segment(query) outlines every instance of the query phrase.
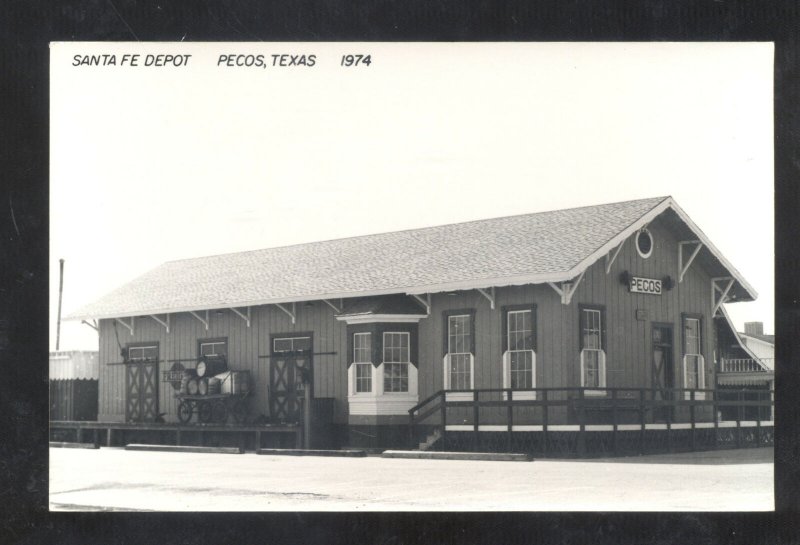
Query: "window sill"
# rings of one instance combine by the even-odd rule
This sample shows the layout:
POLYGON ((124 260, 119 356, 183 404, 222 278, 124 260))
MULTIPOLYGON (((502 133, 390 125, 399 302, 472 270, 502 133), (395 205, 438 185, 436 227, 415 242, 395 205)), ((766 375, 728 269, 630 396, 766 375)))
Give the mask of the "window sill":
POLYGON ((446 401, 462 402, 463 401, 474 401, 474 396, 473 392, 451 392, 447 391, 445 394, 446 401))
MULTIPOLYGON (((537 391, 519 390, 512 390, 512 401, 535 400, 537 399, 537 391)), ((508 394, 505 392, 503 392, 503 399, 504 401, 508 399, 508 394)))
POLYGON ((607 396, 608 394, 607 390, 601 389, 603 390, 597 389, 599 390, 585 390, 584 392, 584 396, 587 397, 596 397, 607 396))
MULTIPOLYGON (((706 392, 695 392, 695 395, 694 400, 697 401, 702 401, 706 400, 706 392)), ((691 400, 691 392, 685 390, 684 395, 684 399, 687 400, 691 400)))

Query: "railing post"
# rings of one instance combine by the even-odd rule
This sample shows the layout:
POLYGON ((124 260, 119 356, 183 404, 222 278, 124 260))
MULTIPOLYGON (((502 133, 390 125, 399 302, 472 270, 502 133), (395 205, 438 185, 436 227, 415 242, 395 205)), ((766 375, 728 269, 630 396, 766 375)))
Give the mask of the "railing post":
POLYGON ((443 389, 441 392, 440 409, 440 416, 442 429, 441 430, 441 434, 442 450, 445 451, 447 450, 447 432, 446 425, 447 427, 446 397, 446 393, 443 389))
POLYGON ((719 422, 718 414, 719 414, 717 393, 719 392, 716 388, 712 393, 713 397, 713 405, 712 403, 714 430, 714 450, 718 449, 719 422))
POLYGON ((473 437, 473 451, 477 452, 479 449, 479 408, 478 403, 479 395, 478 390, 473 390, 473 430, 474 428, 473 437))
POLYGON ((415 436, 414 429, 415 425, 414 418, 414 412, 412 409, 409 413, 409 441, 410 449, 414 451, 415 441, 415 436))
POLYGON ((617 419, 617 390, 613 388, 612 393, 612 431, 612 438, 613 452, 616 457, 618 454, 617 419))
POLYGON ((692 451, 694 451, 696 446, 695 443, 695 405, 696 391, 691 389, 690 396, 690 419, 691 429, 690 442, 692 451))
POLYGON ((642 387, 639 391, 639 415, 640 419, 639 442, 639 455, 644 454, 644 440, 646 424, 645 407, 645 395, 646 390, 642 387))
POLYGON ((736 431, 736 444, 737 448, 741 448, 741 424, 742 394, 741 390, 737 392, 737 408, 736 431))
POLYGON ((669 397, 666 413, 667 419, 667 452, 673 452, 672 443, 672 427, 673 413, 676 409, 676 397, 673 392, 669 397))
POLYGON ((759 447, 761 446, 761 408, 762 396, 761 392, 757 392, 758 400, 756 420, 756 446, 759 447))
POLYGON ((577 444, 578 455, 581 457, 585 456, 586 449, 585 440, 585 417, 584 406, 585 392, 584 388, 579 388, 579 404, 578 413, 579 425, 578 446, 577 444))
POLYGON ((513 452, 513 408, 512 404, 513 400, 513 390, 511 389, 506 390, 507 400, 507 444, 508 452, 513 452))
POLYGON ((549 451, 548 417, 549 408, 548 395, 548 390, 542 390, 543 412, 543 448, 544 456, 546 457, 549 451))

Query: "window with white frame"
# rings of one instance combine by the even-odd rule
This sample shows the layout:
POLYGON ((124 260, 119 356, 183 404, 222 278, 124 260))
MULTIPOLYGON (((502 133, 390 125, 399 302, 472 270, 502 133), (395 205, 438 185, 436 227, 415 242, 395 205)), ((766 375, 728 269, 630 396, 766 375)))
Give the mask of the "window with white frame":
POLYGON ((535 388, 535 364, 533 318, 532 309, 525 310, 515 310, 507 312, 507 354, 508 368, 507 372, 508 380, 507 387, 514 388, 535 388))
POLYGON ((223 356, 227 356, 227 341, 224 339, 215 339, 211 340, 199 341, 199 355, 212 357, 223 356))
POLYGON ((355 393, 372 393, 372 374, 373 370, 371 340, 371 333, 365 332, 353 334, 353 359, 355 383, 354 388, 355 393))
POLYGON ((128 361, 135 362, 156 361, 158 358, 158 347, 154 345, 150 345, 148 346, 132 346, 128 348, 128 361))
POLYGON ((604 347, 605 343, 603 327, 603 310, 598 308, 581 308, 581 386, 585 388, 602 388, 606 386, 605 367, 605 354, 604 347))
POLYGON ((388 393, 405 392, 409 392, 408 381, 408 367, 410 363, 409 357, 410 349, 410 334, 406 332, 383 332, 383 357, 384 391, 388 393))
POLYGON ((687 389, 704 389, 704 359, 701 353, 701 319, 694 317, 685 317, 683 319, 684 347, 684 387, 687 389))
POLYGON ((472 365, 472 315, 468 314, 448 316, 448 389, 469 389, 473 388, 472 365))

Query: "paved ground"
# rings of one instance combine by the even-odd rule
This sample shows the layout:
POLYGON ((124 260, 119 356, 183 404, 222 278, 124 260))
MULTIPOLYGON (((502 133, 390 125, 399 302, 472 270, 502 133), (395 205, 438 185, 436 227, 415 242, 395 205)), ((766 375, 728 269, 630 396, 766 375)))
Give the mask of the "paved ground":
POLYGON ((334 458, 183 453, 125 451, 114 447, 91 450, 52 448, 50 452, 50 510, 281 511, 516 511, 520 510, 685 511, 760 511, 773 509, 773 450, 768 448, 602 460, 509 462, 453 461, 369 458, 334 458))

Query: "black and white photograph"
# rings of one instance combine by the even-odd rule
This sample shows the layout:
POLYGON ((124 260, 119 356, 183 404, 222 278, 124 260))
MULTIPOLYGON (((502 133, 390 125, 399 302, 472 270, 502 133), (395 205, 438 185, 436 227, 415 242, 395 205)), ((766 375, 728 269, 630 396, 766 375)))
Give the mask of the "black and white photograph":
POLYGON ((55 42, 50 44, 49 437, 49 509, 53 511, 319 512, 774 511, 775 380, 773 43, 764 42, 406 42, 55 42))

